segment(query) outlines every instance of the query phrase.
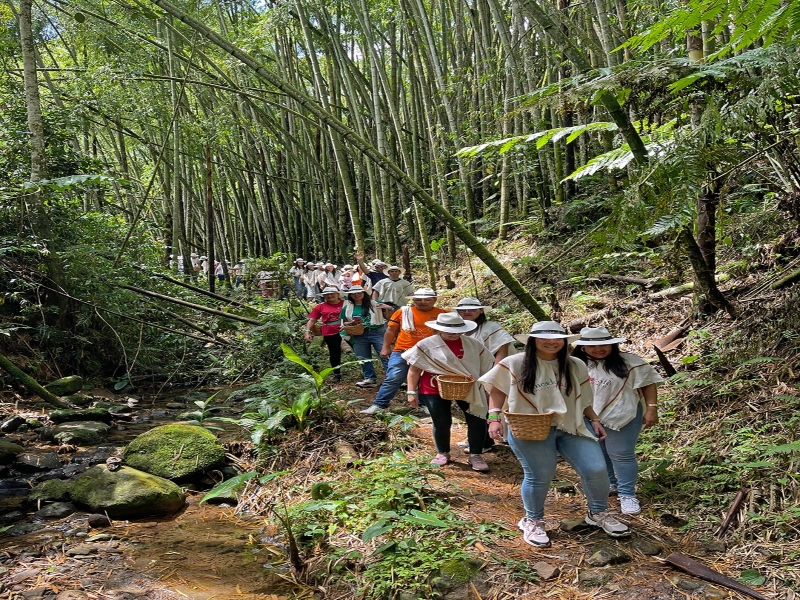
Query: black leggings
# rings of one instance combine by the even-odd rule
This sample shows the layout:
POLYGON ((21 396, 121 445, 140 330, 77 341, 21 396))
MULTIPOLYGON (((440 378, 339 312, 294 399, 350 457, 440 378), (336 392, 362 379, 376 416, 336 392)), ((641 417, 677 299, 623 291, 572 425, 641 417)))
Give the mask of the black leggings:
POLYGON ((341 363, 342 349, 341 351, 342 338, 338 333, 333 335, 327 335, 323 336, 324 343, 328 348, 330 356, 330 363, 332 367, 336 367, 335 372, 336 375, 340 375, 340 369, 338 368, 341 363))
MULTIPOLYGON (((453 401, 441 399, 440 395, 420 394, 418 399, 428 407, 432 421, 432 434, 438 453, 450 453, 450 447, 452 420, 452 414, 451 409, 453 401)), ((455 400, 456 403, 463 412, 467 426, 467 434, 470 454, 482 454, 486 437, 487 421, 468 412, 469 404, 462 400, 455 400)))

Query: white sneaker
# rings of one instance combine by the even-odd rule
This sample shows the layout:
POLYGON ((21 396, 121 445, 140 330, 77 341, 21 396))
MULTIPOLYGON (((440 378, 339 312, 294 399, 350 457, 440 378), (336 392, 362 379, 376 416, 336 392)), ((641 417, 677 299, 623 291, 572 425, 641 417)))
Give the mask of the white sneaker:
POLYGON ((523 533, 523 538, 526 543, 536 547, 550 547, 550 540, 545 530, 545 524, 543 520, 536 520, 526 517, 519 521, 518 526, 523 533))
POLYGON ((641 509, 640 504, 637 498, 633 497, 619 496, 621 513, 631 515, 636 515, 641 513, 641 509))
POLYGON ((373 388, 377 386, 376 380, 372 379, 365 379, 356 383, 355 385, 360 388, 373 388))
MULTIPOLYGON (((469 451, 469 444, 468 440, 463 440, 465 441, 458 442, 457 445, 460 448, 464 449, 465 453, 469 451)), ((482 449, 482 453, 486 453, 491 452, 495 445, 486 446, 482 449)))
POLYGON ((603 529, 606 534, 612 537, 625 537, 631 534, 628 526, 620 522, 608 511, 604 511, 597 513, 589 512, 585 518, 585 522, 590 525, 596 526, 603 529))
POLYGON ((385 410, 381 407, 373 404, 374 405, 372 405, 366 409, 360 411, 360 414, 368 415, 372 415, 380 413, 381 413, 385 410))

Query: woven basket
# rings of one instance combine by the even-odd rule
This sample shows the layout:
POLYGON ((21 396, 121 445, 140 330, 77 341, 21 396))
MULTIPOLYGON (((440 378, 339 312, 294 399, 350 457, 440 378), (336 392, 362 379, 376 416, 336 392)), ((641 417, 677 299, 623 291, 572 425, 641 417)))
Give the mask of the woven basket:
POLYGON ((441 398, 448 400, 464 400, 468 394, 474 383, 474 379, 470 376, 458 375, 438 375, 436 378, 441 398))
POLYGON ((343 325, 343 329, 346 335, 355 336, 361 335, 364 333, 365 327, 360 324, 355 325, 343 325))
POLYGON ((552 417, 554 413, 550 412, 542 414, 528 414, 503 412, 510 430, 514 437, 521 440, 538 441, 546 439, 550 432, 552 417))
POLYGON ((318 321, 313 324, 311 331, 313 336, 321 336, 322 334, 322 327, 321 325, 318 321))

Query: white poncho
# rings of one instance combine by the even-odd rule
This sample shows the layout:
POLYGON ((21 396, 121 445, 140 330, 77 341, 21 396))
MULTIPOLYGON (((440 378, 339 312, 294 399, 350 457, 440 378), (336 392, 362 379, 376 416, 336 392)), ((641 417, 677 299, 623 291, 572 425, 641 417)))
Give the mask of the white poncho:
MULTIPOLYGON (((495 355, 501 347, 515 341, 513 336, 500 326, 497 322, 491 321, 485 321, 474 330, 466 335, 472 338, 480 341, 495 355)), ((513 345, 509 347, 509 354, 514 354, 513 345)))
POLYGON ((485 393, 477 381, 479 377, 490 370, 493 364, 493 356, 483 344, 476 340, 463 336, 461 338, 464 354, 462 359, 458 359, 439 335, 434 335, 420 341, 413 347, 402 353, 402 358, 408 363, 430 374, 443 375, 452 374, 472 376, 476 380, 465 399, 469 406, 468 412, 478 417, 486 419, 488 411, 488 403, 485 393))
POLYGON ((504 359, 478 380, 487 388, 495 387, 507 395, 506 407, 507 412, 532 414, 554 412, 552 424, 559 429, 568 433, 596 439, 592 432, 587 429, 584 422, 584 410, 592 404, 593 396, 586 365, 577 358, 568 357, 571 366, 572 388, 571 394, 567 397, 563 392, 563 381, 560 386, 557 376, 557 361, 545 361, 537 358, 537 381, 535 393, 524 393, 520 379, 526 354, 517 354, 504 359))
POLYGON ((640 389, 652 384, 659 384, 664 382, 663 378, 648 364, 637 356, 627 353, 620 353, 629 370, 627 378, 622 379, 604 369, 601 361, 589 360, 588 369, 594 395, 593 407, 604 426, 614 430, 619 430, 635 418, 639 402, 643 404, 643 409, 646 410, 644 397, 640 389))

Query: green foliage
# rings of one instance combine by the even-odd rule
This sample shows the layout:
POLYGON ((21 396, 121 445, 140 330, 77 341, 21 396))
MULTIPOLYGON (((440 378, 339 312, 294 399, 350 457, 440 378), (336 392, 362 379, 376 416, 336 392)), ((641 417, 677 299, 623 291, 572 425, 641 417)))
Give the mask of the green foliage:
POLYGON ((214 414, 224 409, 222 406, 212 406, 211 403, 217 394, 215 393, 205 401, 199 400, 193 402, 199 410, 182 413, 179 418, 188 422, 188 424, 201 426, 211 430, 223 430, 220 427, 212 425, 206 422, 212 418, 214 414))
POLYGON ((441 473, 425 461, 410 459, 399 452, 373 460, 364 461, 350 478, 328 486, 324 497, 300 502, 290 507, 289 512, 295 532, 309 550, 322 544, 332 578, 357 583, 367 598, 387 598, 398 589, 413 591, 421 597, 432 597, 431 579, 449 560, 470 558, 470 554, 465 549, 480 537, 486 542, 486 536, 500 535, 496 525, 477 524, 461 519, 453 509, 447 493, 433 486, 431 481, 443 478, 441 473), (360 534, 361 545, 354 549, 349 535, 340 537, 339 532, 355 532, 360 534))

